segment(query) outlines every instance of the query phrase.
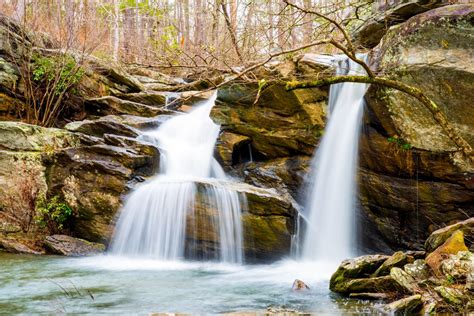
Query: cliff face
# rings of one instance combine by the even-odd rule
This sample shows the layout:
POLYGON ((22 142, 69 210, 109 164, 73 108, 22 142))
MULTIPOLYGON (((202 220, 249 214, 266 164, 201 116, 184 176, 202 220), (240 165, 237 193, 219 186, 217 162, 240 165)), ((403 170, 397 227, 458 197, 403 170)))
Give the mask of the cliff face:
MULTIPOLYGON (((367 109, 361 142, 360 165, 360 197, 363 219, 372 228, 364 238, 370 246, 383 250, 388 245, 394 248, 421 248, 422 242, 430 232, 451 222, 474 216, 474 178, 472 162, 462 157, 453 143, 433 118, 429 111, 411 97, 391 89, 371 87, 367 96, 367 109)), ((390 29, 372 53, 372 62, 374 69, 402 82, 418 87, 437 103, 450 122, 458 129, 465 140, 474 146, 474 111, 471 103, 474 98, 474 67, 472 62, 474 5, 453 5, 436 9, 414 16, 404 23, 390 29)))
MULTIPOLYGON (((183 82, 147 69, 127 71, 91 58, 78 88, 79 94, 73 99, 68 119, 73 121, 59 129, 44 128, 17 122, 0 122, 0 181, 5 184, 21 178, 26 173, 17 166, 35 166, 38 188, 49 198, 59 196, 75 209, 67 225, 69 234, 94 241, 108 242, 113 227, 114 219, 127 192, 137 183, 154 174, 158 168, 159 154, 156 148, 135 140, 140 130, 157 126, 175 112, 164 106, 169 95, 176 99, 174 108, 178 111, 189 110, 188 91, 172 95, 162 91, 173 91, 183 82)), ((359 193, 361 206, 360 220, 364 228, 361 232, 366 249, 387 251, 391 248, 419 248, 429 232, 450 222, 474 216, 474 177, 472 165, 464 158, 425 108, 412 98, 394 90, 372 86, 366 96, 367 104, 360 149, 359 193)), ((323 133, 326 117, 327 89, 316 89, 287 92, 283 85, 264 86, 260 93, 258 84, 233 83, 219 90, 217 103, 211 114, 212 118, 222 126, 215 155, 228 172, 241 181, 250 184, 249 194, 255 201, 244 215, 246 240, 254 240, 254 245, 247 245, 246 252, 258 260, 275 259, 289 253, 298 201, 301 205, 304 179, 309 172, 310 159, 323 133), (272 189, 272 198, 261 196, 259 188, 272 189)), ((371 54, 374 69, 397 80, 419 87, 434 100, 467 141, 474 147, 474 115, 472 107, 474 76, 472 61, 474 7, 470 5, 453 5, 427 11, 391 28, 371 54)), ((24 106, 21 77, 11 55, 4 47, 6 31, 10 35, 18 31, 9 21, 0 18, 0 116, 2 120, 18 120, 15 110, 24 106)), ((310 79, 326 68, 313 62, 309 55, 270 67, 258 74, 260 80, 270 76, 287 81, 295 79, 310 79)), ((5 202, 15 191, 14 185, 12 190, 1 190, 0 219, 2 230, 18 231, 8 218, 12 211, 5 202)), ((199 244, 211 245, 204 234, 195 238, 199 244)), ((194 96, 191 101, 200 100, 204 96, 194 96)), ((202 208, 204 213, 213 211, 202 208)))

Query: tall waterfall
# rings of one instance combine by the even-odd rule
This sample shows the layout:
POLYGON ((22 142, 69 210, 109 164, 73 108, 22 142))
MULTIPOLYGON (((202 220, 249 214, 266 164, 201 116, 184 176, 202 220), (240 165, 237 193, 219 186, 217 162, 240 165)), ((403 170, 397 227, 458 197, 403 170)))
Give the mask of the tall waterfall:
POLYGON ((145 140, 153 143, 160 149, 160 173, 155 178, 139 187, 128 197, 117 223, 111 249, 112 254, 149 257, 164 260, 179 260, 185 257, 185 252, 196 253, 195 249, 186 249, 194 244, 188 240, 195 231, 206 231, 210 227, 196 227, 202 224, 197 203, 202 192, 201 201, 209 208, 217 211, 216 219, 212 223, 218 236, 212 241, 220 251, 206 259, 217 259, 224 262, 235 263, 242 263, 242 245, 241 202, 236 192, 214 184, 216 178, 223 180, 225 176, 223 170, 213 157, 215 143, 219 133, 219 126, 212 121, 209 116, 217 95, 216 92, 211 98, 188 113, 176 116, 165 122, 155 130, 145 133, 141 137, 145 140), (200 185, 195 184, 199 181, 200 185))
MULTIPOLYGON (((312 168, 313 172, 306 204, 308 223, 303 242, 302 256, 306 260, 338 261, 353 256, 355 247, 355 236, 356 180, 358 147, 364 102, 363 98, 367 88, 367 84, 353 83, 343 83, 330 86, 329 105, 329 119, 323 137, 312 162, 312 168)), ((337 65, 336 74, 366 74, 361 66, 355 63, 344 56, 336 56, 335 61, 337 65)))

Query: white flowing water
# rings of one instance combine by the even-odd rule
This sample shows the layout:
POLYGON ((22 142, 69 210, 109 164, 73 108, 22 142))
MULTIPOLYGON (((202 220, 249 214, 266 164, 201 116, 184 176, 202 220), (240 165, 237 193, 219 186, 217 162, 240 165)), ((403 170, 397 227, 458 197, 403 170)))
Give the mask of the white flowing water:
MULTIPOLYGON (((302 256, 304 260, 329 261, 338 264, 341 260, 354 256, 356 234, 355 230, 356 188, 356 179, 358 147, 364 102, 363 98, 367 88, 367 84, 353 83, 343 83, 331 86, 329 100, 329 119, 321 142, 313 159, 312 166, 313 173, 306 205, 306 212, 308 220, 303 242, 302 256)), ((336 56, 337 70, 337 75, 348 74, 366 74, 361 66, 343 56, 336 56)))
POLYGON ((179 260, 185 257, 186 252, 196 254, 195 249, 185 249, 193 243, 187 241, 187 233, 203 230, 198 221, 192 221, 201 217, 197 212, 196 200, 198 197, 198 186, 196 182, 205 182, 203 194, 205 205, 217 211, 217 219, 212 222, 218 232, 218 240, 213 240, 219 250, 218 254, 204 257, 230 263, 242 263, 242 243, 241 206, 242 200, 236 192, 213 184, 208 178, 226 179, 221 167, 213 157, 215 143, 219 133, 219 127, 210 119, 209 115, 216 98, 215 93, 211 98, 188 113, 171 118, 155 130, 148 132, 141 136, 145 140, 153 143, 160 149, 160 174, 150 181, 137 188, 128 198, 118 220, 111 248, 111 254, 154 258, 162 260, 179 260))

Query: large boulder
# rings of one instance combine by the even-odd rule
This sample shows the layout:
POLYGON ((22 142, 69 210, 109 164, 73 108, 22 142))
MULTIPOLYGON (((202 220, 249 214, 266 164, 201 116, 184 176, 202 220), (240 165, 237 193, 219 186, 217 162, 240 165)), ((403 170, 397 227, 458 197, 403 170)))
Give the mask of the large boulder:
POLYGON ((246 201, 243 206, 241 219, 242 223, 245 260, 251 262, 274 261, 290 254, 292 236, 296 233, 295 222, 297 210, 292 202, 279 195, 276 191, 254 187, 243 183, 216 181, 210 182, 196 182, 198 194, 194 203, 195 207, 194 214, 188 215, 187 252, 205 257, 212 257, 218 252, 219 246, 215 224, 218 220, 218 212, 215 205, 209 204, 208 189, 217 190, 233 190, 241 197, 241 201, 246 201))
MULTIPOLYGON (((391 89, 372 86, 367 95, 367 109, 360 147, 360 197, 364 226, 371 228, 364 231, 367 244, 380 250, 394 248, 423 248, 423 242, 431 231, 474 215, 474 185, 472 181, 474 169, 471 162, 460 154, 459 150, 424 106, 406 94, 391 89)), ((474 15, 474 4, 444 6, 415 16, 404 23, 390 29, 373 53, 371 66, 378 72, 382 72, 396 80, 418 87, 437 103, 450 122, 457 128, 464 139, 474 146, 474 119, 471 101, 474 97, 474 67, 471 61, 474 27, 471 20, 474 15)))
POLYGON ((288 92, 283 85, 272 85, 264 89, 257 99, 258 86, 254 84, 235 84, 219 89, 217 103, 213 109, 211 115, 214 120, 222 125, 222 130, 250 137, 252 150, 262 158, 266 159, 289 156, 296 154, 304 154, 311 155, 322 133, 324 126, 327 91, 317 89, 292 91, 288 92))
POLYGON ((386 33, 391 26, 401 23, 413 16, 420 13, 448 4, 450 1, 442 0, 411 0, 407 1, 395 1, 375 3, 373 4, 379 6, 370 18, 363 23, 354 31, 353 36, 356 43, 364 47, 369 48, 375 47, 386 33))

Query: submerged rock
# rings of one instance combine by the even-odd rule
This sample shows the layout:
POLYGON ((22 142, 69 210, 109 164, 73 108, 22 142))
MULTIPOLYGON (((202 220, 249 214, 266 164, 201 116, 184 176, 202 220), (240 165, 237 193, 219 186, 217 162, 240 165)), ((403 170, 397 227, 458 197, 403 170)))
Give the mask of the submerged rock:
POLYGON ((94 243, 81 239, 65 235, 54 235, 50 236, 47 236, 44 243, 47 249, 53 253, 68 256, 82 256, 99 254, 105 251, 105 245, 98 243, 94 243))
POLYGON ((298 279, 296 279, 293 284, 292 286, 292 290, 295 291, 299 291, 308 290, 311 288, 302 281, 298 279))

